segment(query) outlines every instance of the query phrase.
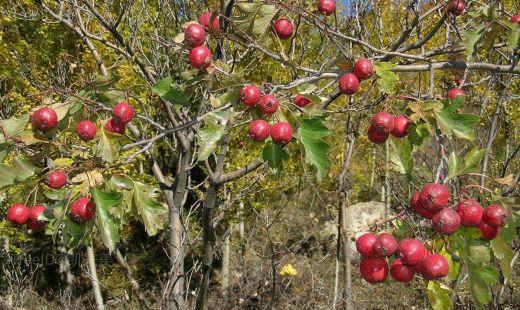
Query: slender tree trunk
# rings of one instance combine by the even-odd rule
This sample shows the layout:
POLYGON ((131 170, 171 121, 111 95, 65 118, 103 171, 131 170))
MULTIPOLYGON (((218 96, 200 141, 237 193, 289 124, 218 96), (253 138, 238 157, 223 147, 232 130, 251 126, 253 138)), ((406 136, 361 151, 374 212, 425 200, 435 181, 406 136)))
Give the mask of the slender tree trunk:
POLYGON ((97 310, 101 310, 105 309, 103 299, 100 288, 98 279, 96 266, 95 259, 95 255, 94 250, 92 245, 91 245, 87 247, 87 257, 89 269, 90 276, 96 303, 97 310))
POLYGON ((229 269, 230 263, 231 241, 231 235, 232 231, 231 227, 229 227, 226 232, 223 249, 222 265, 221 276, 221 287, 222 293, 225 297, 227 295, 227 291, 229 286, 229 269))

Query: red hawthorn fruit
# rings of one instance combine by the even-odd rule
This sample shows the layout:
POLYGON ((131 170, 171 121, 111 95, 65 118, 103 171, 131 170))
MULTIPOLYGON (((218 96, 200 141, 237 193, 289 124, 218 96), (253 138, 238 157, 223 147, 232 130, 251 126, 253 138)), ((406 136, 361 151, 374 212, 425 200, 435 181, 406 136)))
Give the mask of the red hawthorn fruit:
POLYGON ((388 257, 394 254, 397 249, 398 244, 396 240, 391 234, 387 233, 383 233, 378 236, 378 237, 373 247, 374 255, 377 257, 388 257))
POLYGON ((274 114, 277 110, 279 105, 279 102, 274 95, 270 94, 267 94, 261 98, 258 104, 263 114, 266 115, 274 114))
POLYGON ((342 94, 348 94, 350 95, 355 93, 358 91, 360 83, 358 78, 352 73, 349 73, 342 75, 339 80, 339 89, 342 94))
POLYGON ((24 224, 28 221, 29 217, 30 210, 26 205, 22 204, 13 204, 7 211, 7 220, 11 223, 16 226, 20 226, 24 224))
POLYGON ((128 103, 126 101, 122 101, 115 106, 113 110, 113 117, 119 122, 124 124, 128 123, 133 119, 135 115, 135 111, 133 107, 128 103))
POLYGON ((27 227, 35 232, 39 232, 44 230, 46 223, 45 221, 38 220, 38 217, 46 210, 46 206, 40 205, 34 205, 30 210, 28 223, 27 221, 27 227))
POLYGON ((66 185, 67 180, 67 176, 64 172, 60 171, 51 171, 47 176, 45 180, 45 184, 49 187, 53 189, 59 189, 66 185))
POLYGON ((487 224, 491 226, 503 226, 507 223, 507 219, 509 215, 509 210, 499 205, 491 205, 484 209, 482 220, 487 224))
POLYGON ((438 212, 432 219, 432 225, 434 230, 442 234, 449 235, 453 234, 459 227, 461 222, 461 218, 457 212, 450 208, 444 208, 438 212))
POLYGON ((511 17, 510 20, 511 23, 519 23, 520 21, 520 15, 515 15, 511 17))
POLYGON ((217 32, 220 28, 219 16, 212 16, 212 12, 206 12, 199 17, 198 21, 201 25, 210 30, 210 32, 217 32), (211 26, 210 28, 210 23, 212 19, 213 17, 213 23, 212 21, 211 26))
POLYGON ((92 140, 95 136, 97 131, 95 124, 89 120, 85 120, 78 123, 76 129, 76 133, 79 137, 81 140, 88 141, 92 140))
POLYGON ((296 95, 294 101, 295 105, 301 108, 302 108, 312 103, 312 101, 311 100, 300 95, 296 95))
POLYGON ((434 212, 431 212, 424 208, 421 204, 419 200, 420 191, 416 191, 412 196, 410 202, 413 211, 419 215, 423 217, 428 219, 432 219, 435 214, 434 212))
POLYGON ((360 266, 360 271, 362 276, 367 282, 372 283, 384 282, 388 275, 389 270, 387 262, 383 259, 379 258, 366 258, 361 261, 360 266))
POLYGON ((453 88, 448 91, 447 97, 452 100, 460 96, 464 96, 464 91, 462 89, 458 88, 453 88))
POLYGON ((240 149, 244 148, 246 143, 243 141, 239 141, 239 148, 242 148, 240 149))
POLYGON ((293 27, 292 23, 288 20, 283 18, 280 18, 275 22, 274 27, 275 34, 281 39, 283 40, 287 39, 291 37, 293 33, 293 27))
POLYGON ((426 255, 427 251, 423 244, 419 240, 411 238, 405 238, 399 242, 398 247, 398 255, 402 260, 404 264, 409 265, 414 265, 420 262, 426 255))
POLYGON ((461 219, 461 225, 465 227, 472 227, 476 226, 481 222, 484 210, 480 204, 476 200, 472 199, 467 199, 459 202, 457 206, 456 210, 459 215, 461 219))
POLYGON ((270 134, 274 143, 279 144, 284 144, 289 143, 292 139, 293 131, 292 127, 289 123, 285 122, 281 122, 274 124, 271 128, 270 134))
POLYGON ((422 273, 422 260, 416 264, 412 265, 406 265, 412 272, 417 273, 422 273))
POLYGON ((56 111, 51 108, 46 107, 42 107, 34 112, 31 117, 31 122, 32 126, 42 131, 47 132, 51 130, 57 126, 58 122, 56 111))
POLYGON ((326 16, 333 14, 336 8, 336 5, 334 0, 320 0, 318 3, 318 11, 322 14, 326 16))
POLYGON ((462 15, 465 9, 465 5, 463 1, 461 0, 453 0, 450 5, 449 7, 449 11, 456 16, 458 16, 462 15))
POLYGON ((353 70, 353 73, 360 81, 369 78, 373 73, 373 66, 371 61, 367 59, 360 59, 355 62, 353 70))
POLYGON ((210 12, 205 12, 198 18, 198 22, 203 26, 206 28, 209 28, 209 26, 211 18, 212 13, 210 12))
POLYGON ((96 211, 95 204, 87 197, 81 197, 74 202, 71 207, 70 214, 71 219, 75 222, 79 224, 83 224, 87 222, 95 215, 96 211))
POLYGON ((419 200, 422 206, 427 210, 431 212, 437 212, 446 206, 449 200, 449 194, 447 190, 443 185, 435 183, 427 183, 422 189, 419 196, 419 200))
POLYGON ((371 127, 374 127, 376 131, 382 134, 384 133, 389 134, 394 128, 394 118, 391 114, 384 112, 377 112, 371 119, 371 127))
POLYGON ((373 143, 377 144, 381 144, 385 142, 388 139, 389 135, 388 133, 382 133, 378 132, 376 128, 374 126, 370 126, 367 133, 368 139, 373 143))
POLYGON ((397 280, 395 281, 406 283, 412 281, 414 277, 414 272, 410 267, 403 264, 402 259, 398 258, 391 264, 390 271, 390 273, 393 279, 397 280))
POLYGON ((110 132, 119 134, 123 135, 125 132, 126 128, 126 124, 121 122, 114 118, 110 118, 105 124, 104 126, 105 130, 109 131, 110 132))
POLYGON ((197 69, 206 69, 211 63, 212 59, 212 55, 210 50, 205 46, 200 46, 192 49, 189 53, 189 61, 192 66, 197 69))
POLYGON ((401 138, 402 138, 408 135, 408 127, 410 126, 411 122, 406 115, 400 115, 396 117, 394 117, 394 127, 391 133, 394 137, 401 138))
POLYGON ((193 48, 195 47, 202 46, 205 42, 206 36, 206 32, 204 28, 201 24, 197 23, 193 23, 189 24, 184 33, 186 42, 189 46, 193 48))
POLYGON ((357 238, 356 243, 356 248, 359 254, 364 258, 369 258, 374 256, 374 246, 377 240, 377 236, 371 233, 366 233, 357 238))
POLYGON ((449 264, 446 258, 439 254, 431 254, 423 258, 422 264, 422 273, 424 278, 428 280, 432 280, 439 279, 443 278, 447 276, 449 272, 449 264))
POLYGON ((489 225, 484 221, 482 220, 477 226, 477 227, 481 232, 482 234, 481 239, 487 241, 494 239, 500 232, 502 227, 498 226, 493 226, 489 225))
POLYGON ((239 96, 240 101, 245 105, 249 107, 253 107, 257 105, 261 98, 261 90, 256 87, 252 85, 247 85, 241 89, 239 96))
POLYGON ((249 129, 248 134, 249 138, 250 138, 255 141, 260 142, 265 141, 270 134, 270 126, 266 121, 261 119, 257 119, 252 122, 249 129))

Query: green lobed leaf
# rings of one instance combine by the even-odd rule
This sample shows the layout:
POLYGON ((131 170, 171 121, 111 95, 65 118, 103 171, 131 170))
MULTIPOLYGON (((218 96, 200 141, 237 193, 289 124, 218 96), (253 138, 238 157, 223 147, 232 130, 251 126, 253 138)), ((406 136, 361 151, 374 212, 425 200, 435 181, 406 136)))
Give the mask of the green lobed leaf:
POLYGON ((96 208, 96 220, 97 226, 104 244, 109 250, 109 252, 113 252, 118 242, 120 241, 119 226, 117 219, 111 215, 111 209, 117 207, 121 203, 123 194, 116 192, 105 192, 97 188, 93 188, 91 192, 96 208))
POLYGON ((399 82, 399 76, 391 70, 395 67, 395 64, 387 62, 381 62, 375 65, 375 72, 379 78, 377 82, 382 92, 388 94, 393 94, 395 91, 395 85, 398 80, 399 82))
POLYGON ((427 288, 427 295, 432 309, 437 310, 445 310, 452 309, 453 307, 450 296, 450 289, 446 286, 436 281, 429 281, 427 288))
POLYGON ((278 11, 277 7, 274 5, 269 5, 259 2, 261 3, 239 3, 235 5, 236 11, 238 11, 234 15, 233 19, 239 29, 254 37, 260 37, 264 36, 271 25, 272 20, 278 11))
POLYGON ((269 140, 265 145, 262 151, 262 159, 268 162, 269 168, 273 170, 276 174, 280 173, 283 167, 283 161, 289 159, 289 156, 286 151, 276 144, 269 140))
POLYGON ((178 105, 184 105, 189 103, 189 98, 177 85, 173 83, 172 77, 168 77, 159 81, 152 87, 152 91, 163 99, 178 105))
POLYGON ((227 123, 232 115, 232 111, 221 111, 215 112, 208 113, 204 119, 206 125, 199 130, 199 151, 198 160, 201 161, 206 160, 211 154, 214 150, 225 132, 227 123))
POLYGON ((454 151, 450 153, 448 163, 448 175, 447 179, 450 179, 459 175, 460 165, 460 159, 456 152, 454 151))
POLYGON ((315 117, 313 118, 303 118, 300 126, 295 136, 303 144, 305 151, 305 162, 316 167, 318 180, 322 180, 325 176, 326 170, 331 166, 330 161, 327 156, 331 148, 329 144, 324 141, 324 138, 328 136, 330 133, 329 129, 322 123, 324 118, 322 117, 315 117))
POLYGON ((474 130, 476 125, 479 123, 480 119, 477 115, 471 114, 459 114, 453 111, 453 107, 449 106, 439 112, 435 113, 438 125, 442 133, 451 138, 453 132, 457 137, 472 141, 475 137, 474 130))
POLYGON ((126 98, 126 96, 125 92, 117 90, 112 89, 107 91, 101 92, 98 95, 99 101, 104 102, 114 106, 126 98))
POLYGON ((412 149, 410 142, 407 138, 402 139, 392 139, 389 141, 390 145, 390 162, 394 170, 402 174, 406 174, 409 180, 413 169, 413 159, 411 155, 412 149))
POLYGON ((0 189, 8 186, 22 182, 33 176, 38 170, 38 168, 30 163, 30 162, 20 157, 15 157, 12 161, 12 165, 0 165, 0 189))
POLYGON ((156 201, 157 191, 156 189, 140 182, 134 181, 134 188, 132 192, 132 209, 135 214, 139 216, 149 236, 155 235, 159 229, 163 229, 168 219, 167 213, 168 209, 165 205, 156 201))
POLYGON ((501 233, 494 239, 490 241, 491 246, 495 257, 499 260, 502 272, 505 278, 512 280, 513 272, 511 264, 513 260, 514 254, 513 250, 511 248, 508 243, 505 239, 501 233))
POLYGON ((118 75, 110 74, 109 75, 103 76, 93 81, 92 83, 95 88, 100 91, 106 91, 116 84, 119 79, 118 75))
POLYGON ((0 128, 1 126, 0 135, 0 143, 7 141, 4 134, 6 134, 10 137, 16 137, 22 133, 27 125, 29 120, 30 116, 29 114, 24 114, 18 117, 12 117, 4 120, 0 120, 0 128))
POLYGON ((100 157, 103 162, 111 163, 117 160, 119 152, 119 146, 115 143, 112 144, 108 136, 110 134, 106 132, 102 126, 98 133, 99 140, 94 150, 96 155, 100 157))
POLYGON ((466 48, 466 57, 468 61, 475 57, 477 53, 478 44, 481 42, 485 34, 485 28, 486 28, 484 24, 479 24, 476 29, 462 31, 463 39, 461 45, 466 48))
POLYGON ((409 134, 408 138, 411 144, 420 147, 424 145, 429 141, 430 135, 426 123, 421 123, 419 124, 413 124, 408 128, 409 134))

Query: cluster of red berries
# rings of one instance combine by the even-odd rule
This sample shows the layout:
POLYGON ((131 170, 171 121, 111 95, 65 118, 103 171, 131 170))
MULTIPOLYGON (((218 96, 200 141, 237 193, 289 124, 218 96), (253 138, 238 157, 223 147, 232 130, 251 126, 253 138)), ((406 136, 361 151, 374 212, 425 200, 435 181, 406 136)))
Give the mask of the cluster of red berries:
POLYGON ((369 127, 367 135, 369 140, 373 143, 378 144, 384 143, 388 138, 390 134, 397 138, 402 138, 408 135, 408 127, 410 126, 411 122, 406 115, 393 116, 386 112, 379 112, 373 116, 371 120, 371 126, 369 127))
POLYGON ((360 59, 355 62, 354 67, 352 73, 347 73, 341 76, 339 80, 339 89, 342 94, 346 94, 350 95, 356 93, 359 89, 360 81, 367 79, 372 75, 374 71, 373 66, 371 61, 367 59, 360 59))
MULTIPOLYGON (((113 110, 113 116, 106 123, 104 127, 107 131, 122 134, 124 134, 126 128, 126 124, 130 122, 134 118, 135 112, 133 107, 125 101, 122 101, 115 106, 113 110)), ((31 123, 33 127, 44 132, 52 131, 58 124, 58 119, 55 110, 49 107, 42 107, 34 112, 31 117, 31 123)), ((83 120, 78 123, 75 130, 76 133, 81 140, 90 141, 94 139, 97 132, 96 124, 89 120, 83 120)))
POLYGON ((220 28, 220 23, 219 16, 212 15, 212 12, 206 12, 199 17, 198 22, 190 22, 186 28, 184 33, 185 35, 185 41, 191 49, 189 53, 189 63, 195 68, 200 70, 208 68, 210 65, 213 57, 209 48, 205 46, 206 40, 206 30, 213 33, 217 33, 220 28))
POLYGON ((502 227, 506 224, 509 213, 508 209, 496 204, 490 205, 485 209, 474 199, 465 199, 460 201, 457 205, 455 210, 448 207, 450 196, 447 190, 442 184, 430 183, 424 186, 421 190, 414 193, 411 198, 410 202, 412 210, 419 215, 425 218, 430 219, 434 230, 442 234, 450 235, 457 231, 460 226, 467 227, 476 227, 481 231, 483 240, 490 240, 495 238, 499 233, 502 227))

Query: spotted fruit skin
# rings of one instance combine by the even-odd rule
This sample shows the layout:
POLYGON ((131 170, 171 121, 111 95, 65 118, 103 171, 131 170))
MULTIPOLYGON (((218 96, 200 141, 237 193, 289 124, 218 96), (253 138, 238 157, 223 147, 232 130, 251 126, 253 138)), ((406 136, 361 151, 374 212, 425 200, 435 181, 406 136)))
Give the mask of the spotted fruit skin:
POLYGON ((249 129, 248 134, 249 138, 250 138, 255 141, 259 142, 263 142, 264 141, 269 137, 270 133, 270 126, 265 120, 257 119, 252 122, 249 129))
POLYGON ((499 205, 494 204, 496 205, 489 205, 484 211, 482 219, 486 224, 493 226, 503 226, 507 223, 507 219, 509 215, 509 210, 499 205))
POLYGON ((122 101, 115 106, 113 110, 113 118, 117 120, 119 122, 124 124, 129 123, 133 119, 135 115, 135 111, 132 105, 125 101, 122 101))
POLYGON ((203 26, 208 29, 209 29, 210 32, 218 32, 220 29, 220 23, 219 16, 213 16, 211 12, 206 12, 199 17, 198 22, 203 26), (213 22, 210 21, 213 20, 213 22))
POLYGON ((382 133, 378 132, 376 128, 374 126, 370 126, 367 132, 367 136, 369 140, 370 141, 375 144, 380 144, 384 143, 388 139, 389 135, 388 133, 382 133))
POLYGON ((204 28, 201 24, 197 23, 191 23, 185 30, 185 38, 186 42, 189 46, 193 48, 195 47, 202 46, 205 42, 206 36, 206 32, 204 28))
POLYGON ((481 232, 482 234, 481 239, 487 241, 494 239, 499 234, 501 230, 501 226, 494 226, 488 225, 485 221, 481 221, 477 226, 477 227, 481 232))
POLYGON ((271 128, 271 137, 274 143, 283 145, 289 143, 292 139, 293 131, 292 127, 289 123, 285 122, 281 122, 274 124, 271 128))
POLYGON ((95 204, 87 197, 81 197, 74 202, 71 207, 70 214, 70 218, 75 222, 79 224, 84 224, 90 220, 94 216, 96 212, 95 204))
POLYGON ((422 273, 424 278, 428 280, 432 280, 439 279, 443 278, 447 276, 449 272, 449 264, 446 258, 439 254, 430 254, 425 257, 422 262, 422 273))
POLYGON ((47 209, 46 206, 42 205, 34 205, 30 210, 29 216, 29 220, 27 222, 27 227, 35 232, 39 232, 44 230, 45 228, 46 222, 44 221, 38 220, 38 217, 47 209))
POLYGON ((374 71, 373 66, 371 61, 367 59, 360 59, 355 62, 353 70, 353 74, 361 81, 367 79, 372 75, 374 71))
POLYGON ((434 229, 441 234, 450 235, 457 231, 458 228, 460 227, 461 219, 458 213, 454 210, 450 208, 444 208, 438 212, 432 219, 432 225, 434 229))
POLYGON ((371 119, 371 126, 375 128, 376 131, 383 134, 383 133, 388 134, 394 129, 394 118, 391 114, 382 111, 375 114, 371 119))
POLYGON ((58 124, 58 119, 57 114, 54 109, 47 107, 42 107, 34 112, 31 116, 31 122, 32 126, 44 132, 48 132, 55 128, 58 124))
POLYGON ((210 66, 212 59, 212 55, 210 50, 205 46, 200 46, 193 48, 189 53, 189 61, 191 65, 195 68, 200 70, 208 68, 210 66))
POLYGON ((109 132, 115 133, 123 135, 125 133, 126 129, 126 124, 124 123, 119 122, 118 120, 114 118, 110 118, 105 124, 104 126, 105 130, 106 130, 109 132))
POLYGON ((269 115, 274 114, 277 110, 279 106, 279 102, 274 95, 271 94, 267 94, 261 98, 258 104, 262 113, 265 115, 269 115))
POLYGON ((281 39, 284 40, 288 39, 292 36, 294 29, 292 23, 288 20, 284 18, 280 18, 275 22, 274 27, 275 34, 281 39))
POLYGON ((423 217, 431 220, 436 213, 435 212, 431 212, 423 207, 419 200, 420 191, 416 191, 412 196, 410 202, 413 211, 419 215, 423 217))
POLYGON ((457 98, 458 97, 463 97, 464 95, 464 91, 462 89, 458 88, 453 88, 448 91, 447 97, 452 100, 457 98))
POLYGON ((301 108, 302 108, 311 104, 312 102, 311 100, 300 95, 296 95, 294 101, 295 105, 301 108))
POLYGON ((461 219, 461 225, 465 227, 475 227, 481 222, 484 211, 483 207, 474 199, 467 199, 459 202, 457 206, 456 210, 459 215, 461 219))
POLYGON ((355 93, 359 90, 360 83, 358 78, 352 73, 349 73, 342 75, 339 80, 339 89, 342 94, 346 94, 351 95, 355 93))
POLYGON ((404 264, 409 265, 414 265, 420 262, 426 255, 427 251, 423 244, 419 240, 411 238, 405 238, 399 242, 398 247, 398 255, 402 260, 404 264))
POLYGON ((50 188, 55 189, 59 189, 66 185, 67 179, 67 175, 62 171, 51 171, 47 176, 45 180, 46 185, 50 188))
POLYGON ((446 188, 443 185, 435 183, 428 183, 420 190, 419 200, 422 206, 426 209, 431 212, 438 212, 448 204, 450 195, 446 188))
POLYGON ((398 245, 397 241, 396 240, 391 234, 387 233, 383 233, 378 236, 378 237, 376 242, 375 242, 373 250, 376 257, 388 257, 392 255, 396 252, 398 245))
POLYGON ((394 126, 392 131, 391 132, 392 135, 397 138, 401 138, 405 137, 409 134, 408 129, 408 128, 411 124, 410 120, 407 116, 403 115, 398 115, 400 116, 394 117, 394 126))
POLYGON ((320 0, 318 3, 318 11, 322 14, 326 16, 329 16, 333 14, 336 9, 336 5, 334 0, 320 0))
POLYGON ((389 271, 388 264, 384 259, 380 258, 366 258, 361 260, 360 267, 360 271, 362 276, 367 282, 372 284, 382 282, 387 278, 389 271))
POLYGON ((377 236, 371 233, 366 233, 357 238, 356 243, 356 248, 358 252, 363 258, 367 258, 374 257, 374 246, 377 241, 377 236))
POLYGON ((465 5, 464 1, 460 0, 452 0, 449 7, 449 11, 456 16, 459 16, 463 14, 465 9, 465 5))
POLYGON ((252 85, 247 85, 241 89, 239 96, 240 101, 245 105, 248 107, 252 107, 256 106, 259 102, 261 98, 261 90, 256 87, 252 85))
POLYGON ((6 217, 9 222, 16 226, 19 226, 23 225, 28 221, 30 213, 30 210, 26 205, 22 204, 13 204, 12 206, 8 208, 6 217))
POLYGON ((510 18, 510 22, 513 23, 520 23, 520 14, 516 15, 515 15, 510 18))
POLYGON ((390 274, 394 280, 399 281, 397 282, 407 283, 413 280, 414 276, 414 271, 408 266, 403 264, 402 260, 401 258, 397 258, 392 264, 390 268, 390 274))
POLYGON ((86 141, 90 141, 94 139, 96 135, 97 131, 96 125, 91 121, 87 120, 85 120, 78 123, 76 129, 76 133, 81 140, 86 141))

